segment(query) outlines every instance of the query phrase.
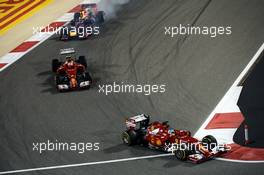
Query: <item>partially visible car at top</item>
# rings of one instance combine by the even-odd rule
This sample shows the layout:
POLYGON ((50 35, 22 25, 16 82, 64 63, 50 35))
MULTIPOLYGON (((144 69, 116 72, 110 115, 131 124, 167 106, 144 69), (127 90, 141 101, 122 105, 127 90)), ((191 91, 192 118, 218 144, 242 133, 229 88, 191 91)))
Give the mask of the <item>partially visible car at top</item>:
POLYGON ((85 4, 81 6, 81 11, 79 12, 74 13, 74 17, 69 24, 61 28, 60 33, 60 40, 80 39, 85 39, 94 34, 98 34, 100 33, 100 29, 99 28, 101 25, 105 20, 104 15, 105 17, 105 13, 103 11, 99 11, 97 8, 97 4, 85 4))

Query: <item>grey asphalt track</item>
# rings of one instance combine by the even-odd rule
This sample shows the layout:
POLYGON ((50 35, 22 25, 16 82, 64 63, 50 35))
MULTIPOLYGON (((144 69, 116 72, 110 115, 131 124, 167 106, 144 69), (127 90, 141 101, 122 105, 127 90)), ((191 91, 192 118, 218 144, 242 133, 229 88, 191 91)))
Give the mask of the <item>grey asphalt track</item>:
MULTIPOLYGON (((100 36, 95 38, 83 41, 59 42, 55 36, 43 43, 0 74, 0 171, 105 160, 156 154, 156 152, 142 148, 129 148, 121 144, 120 134, 124 127, 124 121, 125 117, 141 113, 151 114, 154 120, 169 120, 172 127, 190 129, 193 133, 197 130, 263 42, 264 38, 263 10, 264 0, 232 0, 211 1, 203 0, 132 0, 118 13, 116 18, 106 23, 100 36), (72 92, 59 94, 54 88, 50 62, 52 58, 57 56, 59 48, 74 47, 82 55, 87 55, 89 68, 95 80, 95 84, 93 88, 87 91, 72 92), (164 26, 176 26, 180 24, 190 24, 212 26, 232 26, 232 35, 213 38, 206 36, 180 36, 172 38, 164 35, 164 26), (141 94, 112 94, 107 96, 98 92, 98 85, 115 82, 113 81, 140 84, 146 83, 153 84, 166 84, 166 92, 162 94, 154 94, 150 96, 145 96, 141 94), (100 151, 87 152, 82 155, 75 152, 45 152, 41 154, 32 151, 32 142, 44 142, 48 140, 58 140, 62 142, 100 142, 100 151)), ((245 164, 217 161, 212 161, 199 165, 195 165, 178 161, 171 158, 158 158, 150 160, 143 160, 85 167, 35 172, 23 174, 65 174, 69 175, 100 174, 124 174, 128 175, 137 174, 234 174, 242 175, 255 174, 264 174, 263 164, 245 164)))

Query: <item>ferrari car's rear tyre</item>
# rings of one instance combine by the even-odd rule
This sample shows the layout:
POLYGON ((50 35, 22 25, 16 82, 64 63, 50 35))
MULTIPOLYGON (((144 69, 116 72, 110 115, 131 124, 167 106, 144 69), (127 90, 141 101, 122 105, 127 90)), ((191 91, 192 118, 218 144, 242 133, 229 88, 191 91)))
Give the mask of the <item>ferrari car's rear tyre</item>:
POLYGON ((137 140, 137 135, 135 131, 133 130, 128 130, 130 131, 126 131, 122 133, 122 139, 125 144, 129 146, 136 144, 137 140))
POLYGON ((85 75, 85 79, 91 81, 92 81, 92 79, 89 72, 86 72, 85 75))
POLYGON ((87 68, 87 62, 85 56, 79 56, 79 59, 76 61, 81 64, 86 68, 87 68))
POLYGON ((209 135, 205 136, 202 140, 202 142, 206 147, 207 145, 208 150, 212 150, 213 148, 217 146, 217 141, 215 137, 211 135, 209 135))
POLYGON ((188 155, 189 151, 187 150, 182 150, 180 149, 175 151, 175 155, 177 159, 183 161, 187 160, 188 155))
POLYGON ((90 72, 86 72, 85 75, 85 80, 90 81, 91 84, 92 82, 92 78, 89 73, 90 72))
POLYGON ((53 59, 52 62, 52 71, 55 72, 56 72, 60 65, 60 63, 58 59, 53 59))

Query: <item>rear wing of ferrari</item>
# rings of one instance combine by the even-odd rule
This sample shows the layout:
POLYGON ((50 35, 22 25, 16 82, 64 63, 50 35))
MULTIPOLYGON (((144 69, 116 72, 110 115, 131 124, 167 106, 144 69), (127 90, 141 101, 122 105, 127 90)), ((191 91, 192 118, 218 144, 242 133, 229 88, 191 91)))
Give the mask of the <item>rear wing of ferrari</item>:
POLYGON ((60 49, 60 55, 63 55, 74 54, 75 52, 74 48, 67 48, 65 49, 60 49))
POLYGON ((145 114, 142 114, 138 115, 131 117, 127 119, 126 120, 126 125, 127 129, 132 129, 130 128, 136 129, 136 130, 141 128, 144 127, 148 126, 150 120, 150 116, 149 116, 145 114))

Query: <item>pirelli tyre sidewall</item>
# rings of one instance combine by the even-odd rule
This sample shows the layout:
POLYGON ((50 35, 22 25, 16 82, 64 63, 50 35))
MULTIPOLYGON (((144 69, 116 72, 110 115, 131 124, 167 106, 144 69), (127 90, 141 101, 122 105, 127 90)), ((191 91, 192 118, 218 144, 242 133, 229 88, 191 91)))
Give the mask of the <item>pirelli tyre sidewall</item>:
POLYGON ((90 73, 89 72, 85 72, 85 79, 86 81, 90 81, 90 83, 92 83, 92 79, 90 73))
POLYGON ((80 12, 76 12, 78 13, 74 13, 74 17, 73 21, 75 22, 78 21, 81 15, 80 12))
POLYGON ((131 146, 135 144, 136 144, 137 138, 137 133, 133 130, 126 130, 128 131, 124 131, 122 134, 122 139, 123 143, 129 146, 131 146))
POLYGON ((183 161, 187 160, 188 155, 189 151, 187 150, 182 150, 180 149, 175 151, 175 155, 177 159, 183 161))
POLYGON ((207 136, 203 137, 202 142, 203 145, 208 147, 208 150, 212 150, 213 148, 217 146, 217 141, 215 137, 211 135, 205 135, 207 136))

